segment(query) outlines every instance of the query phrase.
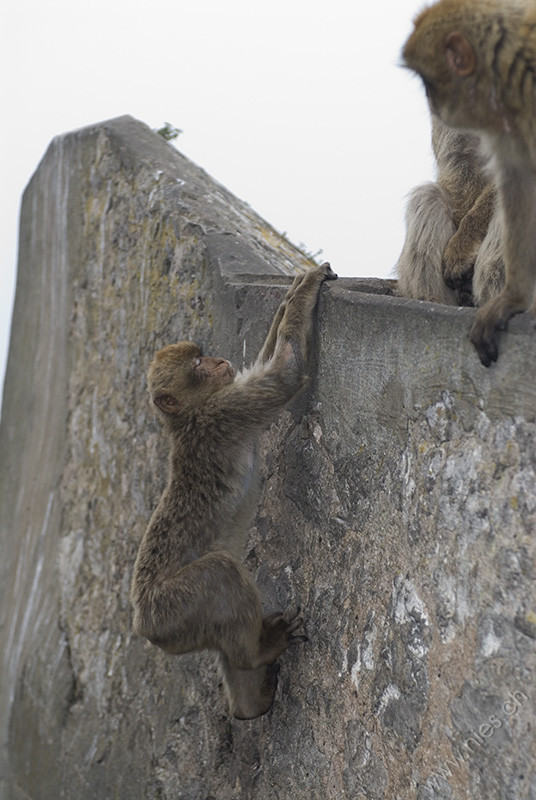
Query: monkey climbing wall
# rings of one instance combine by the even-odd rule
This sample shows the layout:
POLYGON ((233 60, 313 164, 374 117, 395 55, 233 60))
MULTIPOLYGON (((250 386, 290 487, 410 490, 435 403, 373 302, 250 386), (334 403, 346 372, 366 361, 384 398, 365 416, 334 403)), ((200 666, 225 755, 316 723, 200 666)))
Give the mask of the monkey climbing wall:
POLYGON ((165 480, 166 443, 146 397, 145 372, 155 349, 172 340, 195 339, 208 351, 225 349, 238 367, 254 358, 293 273, 308 265, 305 257, 252 211, 141 123, 124 117, 54 139, 24 194, 21 216, 18 282, 0 432, 0 520, 1 798, 196 798, 323 799, 533 798, 536 793, 535 711, 536 575, 536 372, 534 318, 516 317, 502 338, 499 364, 483 369, 467 337, 474 312, 397 298, 393 281, 342 279, 322 290, 316 334, 317 353, 308 390, 266 433, 263 493, 244 557, 262 589, 267 608, 302 606, 310 642, 283 656, 276 699, 271 713, 250 723, 229 719, 214 656, 204 653, 171 658, 131 634, 128 588, 137 547, 165 480))

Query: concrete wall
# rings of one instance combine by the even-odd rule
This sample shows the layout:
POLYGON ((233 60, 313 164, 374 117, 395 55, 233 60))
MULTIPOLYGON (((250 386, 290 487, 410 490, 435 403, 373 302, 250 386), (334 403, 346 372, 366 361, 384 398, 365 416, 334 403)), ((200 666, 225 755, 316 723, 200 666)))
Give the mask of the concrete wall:
POLYGON ((323 288, 310 389, 266 434, 264 496, 244 556, 264 591, 267 607, 302 605, 310 641, 282 657, 278 694, 272 712, 257 721, 230 720, 213 655, 167 656, 131 634, 128 589, 136 549, 165 480, 166 448, 146 396, 144 373, 156 347, 188 337, 242 365, 253 359, 293 272, 307 265, 306 259, 259 217, 142 124, 125 117, 55 139, 26 190, 23 201, 17 293, 0 434, 0 519, 1 523, 0 668, 1 797, 10 799, 185 798, 196 800, 348 798, 402 800, 438 798, 536 798, 535 694, 536 368, 534 318, 527 314, 512 320, 497 366, 484 370, 466 338, 473 312, 395 298, 392 282, 340 280, 323 288))

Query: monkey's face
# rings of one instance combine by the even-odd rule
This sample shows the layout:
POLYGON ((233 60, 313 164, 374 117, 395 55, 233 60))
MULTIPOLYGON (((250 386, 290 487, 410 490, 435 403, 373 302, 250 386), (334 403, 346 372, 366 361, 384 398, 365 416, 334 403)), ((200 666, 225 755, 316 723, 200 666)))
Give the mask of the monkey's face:
POLYGON ((505 129, 505 112, 498 101, 497 94, 485 73, 485 64, 479 65, 477 57, 477 46, 470 40, 477 35, 470 27, 471 15, 465 0, 441 0, 440 2, 424 10, 415 20, 413 32, 406 42, 403 51, 404 64, 420 76, 424 84, 431 111, 450 127, 477 131, 505 129))
POLYGON ((467 121, 464 109, 474 106, 474 102, 469 102, 469 95, 474 94, 474 75, 476 59, 473 49, 467 39, 453 28, 456 20, 446 19, 439 12, 443 3, 425 9, 415 20, 413 32, 403 48, 403 59, 405 66, 417 73, 423 82, 431 111, 452 127, 464 127, 463 123, 467 121))
POLYGON ((196 344, 189 342, 181 342, 166 347, 157 352, 148 372, 148 384, 152 400, 159 410, 166 415, 174 415, 199 407, 212 395, 234 381, 235 372, 228 360, 203 355, 201 350, 196 344))

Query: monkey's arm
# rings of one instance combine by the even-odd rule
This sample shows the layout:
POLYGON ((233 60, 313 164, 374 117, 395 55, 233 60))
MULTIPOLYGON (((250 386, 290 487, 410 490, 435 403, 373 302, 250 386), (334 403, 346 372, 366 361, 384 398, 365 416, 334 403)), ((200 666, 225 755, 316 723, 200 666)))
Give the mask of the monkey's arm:
POLYGON ((273 319, 268 335, 262 348, 255 362, 256 366, 261 366, 270 360, 274 355, 282 322, 285 317, 290 300, 296 295, 300 297, 307 295, 311 290, 307 287, 313 286, 326 280, 331 280, 337 277, 332 271, 329 264, 325 263, 319 267, 313 268, 296 276, 283 301, 280 305, 273 319))
POLYGON ((338 278, 327 262, 320 266, 309 270, 296 278, 287 295, 283 304, 284 310, 278 326, 276 343, 273 358, 276 360, 282 357, 284 361, 288 356, 288 349, 285 343, 292 343, 297 360, 302 362, 302 368, 307 362, 313 324, 313 313, 317 303, 320 290, 322 283, 327 280, 333 280, 338 278))
POLYGON ((256 367, 238 375, 233 384, 219 392, 209 403, 214 407, 210 413, 215 425, 219 427, 219 421, 232 420, 243 425, 260 425, 266 422, 298 392, 306 381, 303 370, 303 364, 298 364, 292 344, 288 343, 285 354, 279 349, 278 356, 273 358, 260 368, 256 367))
POLYGON ((255 363, 257 367, 263 365, 273 357, 276 344, 279 326, 284 315, 289 294, 291 290, 300 279, 301 276, 297 276, 294 281, 285 298, 278 308, 271 325, 268 335, 260 352, 255 363))
POLYGON ((470 336, 484 366, 488 366, 498 358, 498 332, 506 329, 509 319, 515 314, 529 309, 534 299, 536 284, 536 176, 520 158, 516 164, 509 162, 499 163, 499 180, 500 198, 504 235, 505 275, 505 286, 499 295, 478 309, 470 336))
POLYGON ((446 285, 456 291, 461 305, 472 304, 472 278, 476 259, 481 245, 486 235, 490 221, 494 213, 496 196, 494 184, 488 184, 478 197, 474 204, 462 219, 458 228, 446 246, 443 256, 443 275, 446 285))
POLYGON ((237 424, 255 427, 264 424, 292 398, 306 383, 305 371, 313 323, 313 315, 322 282, 337 278, 328 264, 323 264, 296 277, 283 302, 277 312, 265 345, 253 368, 237 377, 234 383, 217 394, 210 402, 212 419, 218 424, 218 420, 233 419, 237 424), (261 360, 274 350, 266 361, 261 360))

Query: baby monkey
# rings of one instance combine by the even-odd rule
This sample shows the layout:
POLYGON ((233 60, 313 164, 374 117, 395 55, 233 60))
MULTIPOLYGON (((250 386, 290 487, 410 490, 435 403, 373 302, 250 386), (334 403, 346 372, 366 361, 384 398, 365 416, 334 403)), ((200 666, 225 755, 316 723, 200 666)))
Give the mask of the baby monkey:
POLYGON ((148 371, 149 392, 171 441, 168 483, 145 533, 135 563, 131 591, 135 632, 172 655, 211 648, 219 652, 232 713, 243 720, 267 713, 272 704, 277 682, 276 659, 291 645, 306 639, 297 632, 303 624, 296 611, 262 615, 260 592, 240 560, 247 530, 256 506, 257 440, 260 432, 307 383, 306 370, 312 333, 313 315, 322 282, 337 278, 327 263, 297 276, 276 314, 265 343, 253 367, 237 376, 228 360, 203 355, 198 345, 184 341, 158 351, 148 371))
POLYGON ((441 0, 417 15, 413 31, 403 50, 404 63, 422 78, 432 113, 450 128, 476 132, 492 157, 492 168, 496 187, 505 266, 505 283, 501 292, 477 310, 471 333, 471 339, 484 365, 488 366, 498 358, 498 332, 505 329, 510 317, 532 307, 536 280, 536 3, 525 0, 441 0))

